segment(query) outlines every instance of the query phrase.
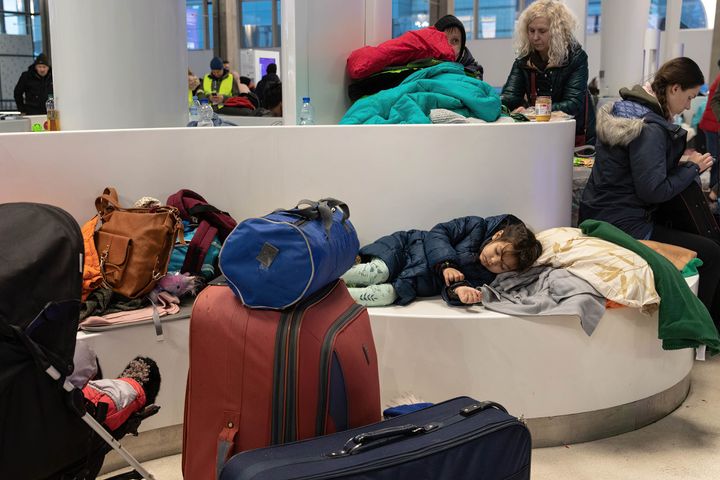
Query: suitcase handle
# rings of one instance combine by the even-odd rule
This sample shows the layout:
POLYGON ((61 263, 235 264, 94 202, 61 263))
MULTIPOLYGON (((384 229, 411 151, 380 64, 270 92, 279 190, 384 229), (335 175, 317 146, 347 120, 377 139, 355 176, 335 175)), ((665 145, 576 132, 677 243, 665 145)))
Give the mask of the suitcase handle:
POLYGON ((352 455, 368 449, 374 448, 403 439, 407 437, 426 433, 438 427, 440 425, 431 423, 423 426, 419 426, 414 424, 408 424, 396 427, 392 427, 369 432, 365 432, 350 438, 345 444, 340 451, 330 453, 329 457, 338 457, 352 455))
MULTIPOLYGON (((427 433, 445 424, 443 420, 439 423, 429 423, 423 426, 419 426, 415 424, 407 424, 395 427, 391 427, 368 432, 361 433, 350 438, 344 445, 340 451, 332 452, 327 456, 332 457, 341 457, 356 454, 369 449, 374 448, 398 441, 408 437, 427 433)), ((493 408, 501 411, 507 414, 507 410, 501 405, 495 402, 490 401, 474 402, 458 412, 459 416, 463 417, 467 417, 488 409, 493 408)))

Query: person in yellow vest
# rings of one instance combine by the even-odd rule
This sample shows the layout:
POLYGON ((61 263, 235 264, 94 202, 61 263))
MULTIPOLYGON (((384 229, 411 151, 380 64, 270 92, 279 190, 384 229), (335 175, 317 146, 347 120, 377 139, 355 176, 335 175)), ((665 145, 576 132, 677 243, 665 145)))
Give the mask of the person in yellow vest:
POLYGON ((193 73, 189 68, 188 71, 188 106, 192 105, 193 96, 198 96, 202 93, 205 93, 202 91, 200 79, 196 76, 193 73))
POLYGON ((210 63, 211 72, 204 76, 202 84, 203 96, 198 95, 198 98, 207 97, 212 105, 214 111, 218 112, 222 109, 225 99, 235 96, 239 96, 239 90, 232 74, 224 70, 222 58, 214 57, 210 63))

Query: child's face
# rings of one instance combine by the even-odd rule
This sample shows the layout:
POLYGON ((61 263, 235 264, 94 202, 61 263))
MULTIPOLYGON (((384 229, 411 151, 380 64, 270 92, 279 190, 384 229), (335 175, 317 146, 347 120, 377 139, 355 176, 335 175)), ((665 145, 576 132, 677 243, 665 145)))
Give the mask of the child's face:
POLYGON ((456 59, 459 56, 461 47, 462 39, 461 31, 456 27, 450 27, 444 31, 447 38, 448 42, 454 50, 456 59))
POLYGON ((481 251, 479 255, 479 262, 489 271, 496 274, 517 270, 517 259, 513 254, 509 253, 502 254, 507 250, 509 252, 513 248, 510 242, 494 239, 500 235, 496 234, 493 238, 493 241, 489 242, 481 251))

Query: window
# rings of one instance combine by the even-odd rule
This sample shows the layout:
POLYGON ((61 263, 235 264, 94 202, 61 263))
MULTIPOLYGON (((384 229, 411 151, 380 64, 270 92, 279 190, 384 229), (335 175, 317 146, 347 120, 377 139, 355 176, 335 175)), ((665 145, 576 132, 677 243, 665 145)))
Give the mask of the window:
MULTIPOLYGON (((714 15, 714 6, 706 0, 683 0, 680 23, 680 29, 709 28, 706 7, 713 8, 714 15)), ((667 4, 667 0, 651 0, 650 13, 647 27, 663 30, 665 30, 667 4)))
POLYGON ((587 7, 587 16, 586 33, 591 34, 600 33, 601 6, 601 0, 588 0, 587 7))
POLYGON ((28 24, 29 25, 31 17, 27 10, 27 5, 26 0, 3 0, 0 6, 0 33, 11 35, 30 35, 28 24))
POLYGON ((186 0, 186 36, 187 48, 190 50, 213 50, 213 5, 211 0, 186 0))
POLYGON ((25 12, 25 6, 23 0, 3 0, 3 10, 7 12, 25 12))
POLYGON ((243 0, 241 4, 242 8, 242 17, 241 44, 243 48, 261 48, 276 47, 281 45, 275 45, 273 37, 273 20, 278 30, 280 23, 280 0, 243 0), (273 19, 273 1, 276 2, 277 19, 273 19))
POLYGON ((430 26, 429 19, 429 0, 393 0, 392 5, 392 17, 393 21, 392 32, 393 37, 397 37, 409 30, 414 30, 430 26))
POLYGON ((464 24, 467 38, 471 40, 474 36, 473 33, 475 30, 474 26, 475 22, 475 0, 455 0, 455 11, 454 15, 464 24))
POLYGON ((513 35, 516 17, 519 7, 517 0, 480 0, 478 7, 478 29, 475 37, 481 39, 496 38, 511 38, 513 35))

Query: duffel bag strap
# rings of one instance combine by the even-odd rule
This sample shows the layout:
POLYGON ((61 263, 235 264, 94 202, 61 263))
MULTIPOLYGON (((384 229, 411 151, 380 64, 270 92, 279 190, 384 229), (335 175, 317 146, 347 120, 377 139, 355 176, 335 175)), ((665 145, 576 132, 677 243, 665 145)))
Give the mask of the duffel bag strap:
POLYGON ((325 231, 329 233, 333 220, 333 212, 338 207, 342 212, 342 222, 344 223, 349 217, 349 207, 343 202, 339 200, 331 198, 325 198, 318 201, 313 201, 305 199, 301 200, 291 212, 311 220, 321 219, 322 220, 325 231), (304 208, 299 208, 304 205, 309 205, 304 208))

